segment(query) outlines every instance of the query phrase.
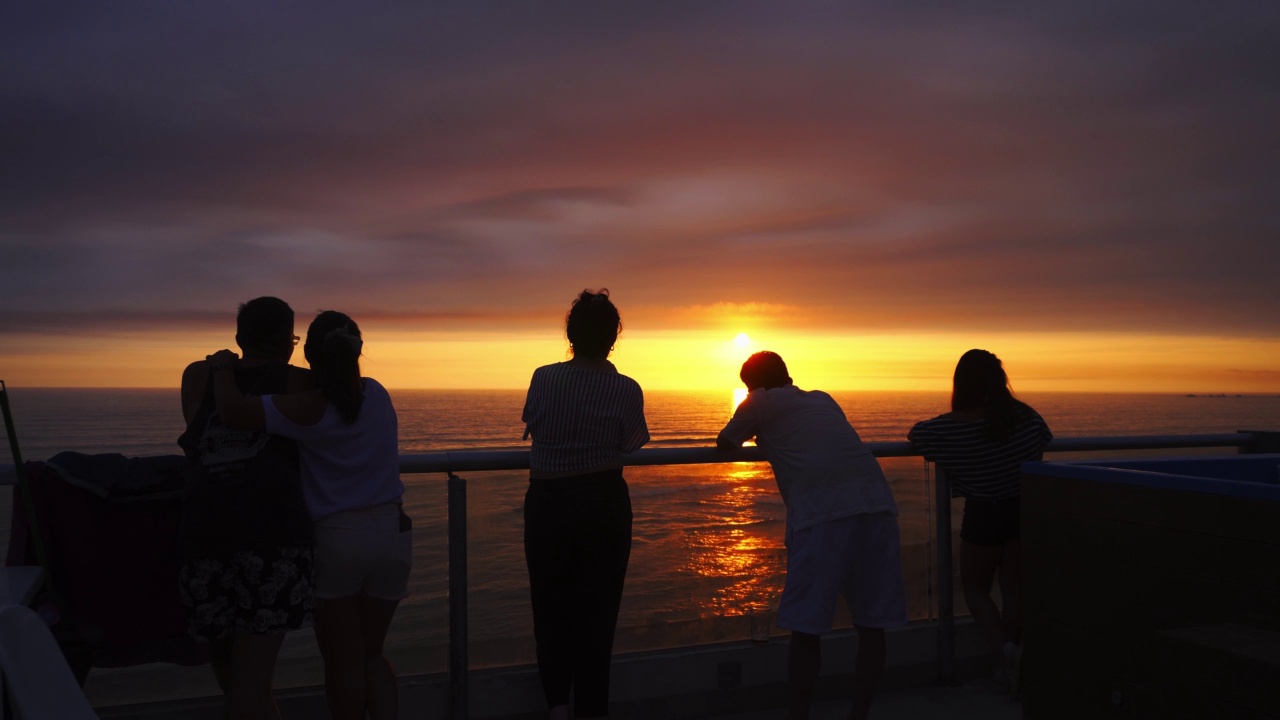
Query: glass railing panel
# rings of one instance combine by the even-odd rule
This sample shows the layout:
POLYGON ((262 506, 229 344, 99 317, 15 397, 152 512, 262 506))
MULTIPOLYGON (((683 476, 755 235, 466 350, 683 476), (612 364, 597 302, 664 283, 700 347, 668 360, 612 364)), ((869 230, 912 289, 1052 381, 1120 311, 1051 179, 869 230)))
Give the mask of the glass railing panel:
POLYGON ((448 667, 448 514, 446 478, 441 475, 407 474, 402 476, 405 485, 404 506, 413 523, 413 562, 407 596, 398 607, 387 637, 386 654, 400 676, 444 672, 448 667))
MULTIPOLYGON (((468 553, 468 649, 471 668, 529 664, 535 662, 527 569, 525 564, 523 538, 523 502, 528 483, 528 471, 462 472, 467 484, 468 553)), ((447 615, 439 628, 446 642, 448 635, 447 615)), ((443 564, 439 571, 444 578, 445 568, 443 564)))
MULTIPOLYGON (((414 566, 410 577, 409 596, 399 607, 388 636, 386 653, 400 675, 411 675, 446 671, 448 663, 447 520, 446 484, 442 475, 405 475, 406 492, 404 498, 406 509, 414 520, 414 566)), ((92 668, 84 690, 94 706, 101 707, 219 695, 220 691, 208 666, 184 667, 167 663, 151 663, 122 668, 92 668)), ((286 634, 277 662, 274 683, 276 690, 323 685, 323 668, 312 630, 308 629, 286 634)))
POLYGON ((772 630, 772 616, 785 574, 784 509, 767 463, 742 463, 738 464, 684 465, 631 468, 627 470, 635 519, 632 556, 615 645, 620 653, 750 638, 754 621, 760 634, 772 630))
MULTIPOLYGON (((783 632, 773 625, 786 571, 785 510, 767 463, 726 464, 635 467, 626 469, 634 513, 633 546, 615 642, 615 652, 624 653, 744 639, 783 632)), ((534 659, 527 576, 523 553, 523 495, 527 484, 524 473, 510 472, 467 473, 469 565, 469 649, 472 668, 532 663, 534 659)), ((900 506, 903 566, 911 620, 928 619, 933 611, 931 496, 923 462, 918 458, 890 458, 881 461, 900 506)), ((432 611, 422 617, 433 629, 415 628, 415 634, 429 645, 447 642, 447 616, 432 611)), ((843 607, 836 620, 837 628, 850 626, 843 607)), ((434 572, 444 577, 444 565, 434 572)))
MULTIPOLYGON (((615 648, 620 653, 747 639, 764 631, 778 635, 775 612, 785 576, 784 509, 767 463, 725 464, 632 467, 626 470, 635 512, 634 545, 615 648)), ((469 539, 469 647, 471 668, 530 664, 535 660, 523 548, 523 499, 528 477, 525 471, 459 473, 467 479, 469 539)), ((415 564, 408 598, 399 610, 388 640, 388 654, 402 675, 443 672, 448 668, 447 481, 442 473, 406 475, 406 504, 415 522, 415 564)), ((923 620, 937 615, 933 476, 919 457, 880 458, 899 505, 903 566, 910 619, 923 620)), ((158 664, 119 669, 94 668, 85 691, 98 706, 215 695, 218 691, 207 666, 188 668, 158 664)), ((279 688, 320 685, 323 674, 311 632, 291 633, 282 649, 275 685, 279 688)), ((1219 447, 1052 453, 1048 459, 1120 457, 1165 457, 1236 452, 1219 447)), ((957 615, 968 614, 959 580, 961 501, 953 503, 954 607, 957 615)), ((835 625, 847 628, 849 621, 841 606, 835 625)), ((0 487, 0 503, 8 491, 0 487)))

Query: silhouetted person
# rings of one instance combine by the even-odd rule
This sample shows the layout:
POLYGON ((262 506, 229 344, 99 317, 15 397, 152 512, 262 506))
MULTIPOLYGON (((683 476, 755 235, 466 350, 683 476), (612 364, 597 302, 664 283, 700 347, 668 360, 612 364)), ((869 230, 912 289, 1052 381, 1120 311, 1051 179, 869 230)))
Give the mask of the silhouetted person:
POLYGON ((315 389, 306 392, 258 397, 244 394, 231 381, 236 354, 225 349, 209 357, 215 371, 217 407, 231 426, 262 430, 296 440, 300 451, 304 494, 316 531, 316 639, 324 661, 326 694, 333 720, 392 720, 398 716, 397 676, 384 654, 385 638, 398 604, 407 594, 412 552, 412 532, 402 509, 403 486, 399 471, 397 416, 387 391, 374 379, 361 376, 359 363, 363 342, 358 324, 344 313, 324 311, 310 324, 304 349, 315 379, 315 389))
MULTIPOLYGON (((187 428, 178 441, 191 463, 182 514, 180 588, 192 636, 208 641, 211 666, 225 697, 223 718, 237 720, 279 717, 272 695, 272 675, 284 633, 313 624, 313 530, 303 501, 297 448, 293 440, 229 428, 216 410, 208 361, 191 362, 182 376, 181 397, 187 428)), ((241 392, 256 395, 299 391, 311 386, 308 372, 288 364, 298 339, 294 334, 294 312, 285 302, 273 297, 260 297, 239 306, 236 341, 245 356, 226 380, 241 392)))
POLYGON ((628 489, 622 473, 622 455, 638 449, 649 440, 640 385, 620 373, 607 359, 623 326, 606 289, 595 293, 584 290, 575 300, 565 320, 572 359, 536 369, 532 377, 523 412, 526 439, 531 436, 530 481, 524 506, 526 559, 528 566, 538 668, 552 720, 567 718, 571 687, 577 718, 607 716, 611 652, 631 545, 632 513, 628 489))
POLYGON ((862 442, 839 405, 824 391, 803 391, 794 385, 782 358, 774 352, 758 352, 743 364, 740 375, 749 392, 716 440, 720 449, 738 448, 753 436, 771 465, 786 508, 787 575, 778 611, 778 626, 791 631, 788 662, 791 699, 787 720, 806 720, 809 716, 813 688, 821 667, 821 635, 831 630, 838 597, 843 594, 857 633, 858 648, 853 683, 852 720, 865 719, 885 664, 885 629, 907 623, 896 504, 879 463, 862 442))
POLYGON ((1001 690, 1017 692, 1022 622, 1022 554, 1020 526, 1020 490, 1022 462, 1039 460, 1053 436, 1043 418, 1030 406, 1014 398, 1000 359, 986 350, 974 349, 963 354, 954 371, 951 412, 916 424, 907 435, 915 450, 947 471, 953 495, 966 498, 961 529, 961 580, 968 609, 981 629, 992 656, 996 682, 1001 690), (992 586, 998 571, 1003 608, 998 608, 992 596, 992 586))

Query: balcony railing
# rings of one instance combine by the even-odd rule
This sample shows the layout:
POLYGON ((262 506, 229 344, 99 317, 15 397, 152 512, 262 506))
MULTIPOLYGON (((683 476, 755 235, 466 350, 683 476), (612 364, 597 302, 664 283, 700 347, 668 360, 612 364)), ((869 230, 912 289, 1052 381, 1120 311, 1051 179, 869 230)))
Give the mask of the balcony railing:
MULTIPOLYGON (((450 718, 468 718, 468 698, 467 557, 466 481, 458 473, 528 469, 529 453, 524 450, 452 451, 401 456, 401 472, 406 474, 443 473, 448 479, 449 636, 450 718)), ((951 513, 941 509, 950 507, 951 489, 945 474, 939 467, 934 476, 934 500, 938 509, 934 516, 936 585, 938 589, 938 680, 945 684, 954 678, 954 623, 951 513)), ((1245 452, 1273 451, 1278 433, 1243 432, 1226 434, 1068 438, 1055 439, 1047 448, 1047 453, 1194 448, 1235 448, 1245 452)), ((626 466, 678 465, 765 462, 761 449, 749 447, 725 451, 710 447, 643 449, 623 458, 626 466)), ((907 442, 875 442, 866 444, 877 458, 918 456, 907 442)))

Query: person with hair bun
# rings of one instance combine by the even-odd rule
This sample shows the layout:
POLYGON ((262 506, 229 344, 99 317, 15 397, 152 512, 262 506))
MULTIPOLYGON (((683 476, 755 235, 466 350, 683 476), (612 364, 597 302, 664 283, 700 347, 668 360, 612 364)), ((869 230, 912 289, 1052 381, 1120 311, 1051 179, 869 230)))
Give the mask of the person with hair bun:
POLYGON ((966 602, 991 651, 995 681, 1000 689, 1017 694, 1022 622, 1022 552, 1020 536, 1020 490, 1022 462, 1040 460, 1053 434, 1036 410, 1014 397, 1000 358, 984 349, 972 349, 963 354, 954 370, 951 412, 916 424, 907 436, 916 451, 948 472, 953 495, 966 498, 960 532, 962 543, 960 565, 961 581, 966 602), (998 572, 1003 608, 997 607, 991 593, 998 572))
POLYGON ((576 718, 607 716, 612 646, 631 546, 632 512, 628 489, 622 473, 622 456, 641 448, 649 439, 640 385, 620 373, 608 359, 623 325, 606 289, 579 293, 565 319, 571 359, 534 370, 523 411, 524 439, 532 438, 529 485, 524 505, 524 535, 539 673, 552 720, 568 719, 571 690, 576 718))
POLYGON ((358 324, 345 314, 326 310, 312 320, 303 350, 311 366, 314 391, 257 397, 243 394, 229 379, 238 357, 227 349, 208 357, 214 371, 216 404, 227 425, 256 429, 297 440, 301 462, 304 498, 315 525, 315 634, 324 661, 326 694, 334 720, 362 719, 387 720, 398 717, 398 688, 395 672, 384 654, 385 638, 399 601, 406 597, 412 550, 411 523, 401 507, 404 488, 399 472, 397 416, 388 393, 375 379, 361 377, 359 361, 364 344, 358 324))

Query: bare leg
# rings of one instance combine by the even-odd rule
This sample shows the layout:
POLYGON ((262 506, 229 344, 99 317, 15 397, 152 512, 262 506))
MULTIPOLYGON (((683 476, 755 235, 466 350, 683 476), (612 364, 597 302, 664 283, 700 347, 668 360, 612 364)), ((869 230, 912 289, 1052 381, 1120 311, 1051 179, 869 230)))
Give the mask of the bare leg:
POLYGON ((224 695, 230 692, 232 680, 232 655, 234 644, 235 633, 229 631, 221 637, 209 642, 209 649, 210 665, 220 689, 224 695))
POLYGON ((1004 644, 1006 639, 1002 627, 1001 614, 991 595, 995 575, 1001 561, 1003 545, 978 545, 962 540, 961 563, 961 577, 965 598, 969 611, 982 632, 997 668, 1002 665, 1004 644))
POLYGON ((234 636, 231 661, 232 673, 229 690, 224 703, 224 720, 277 720, 280 716, 272 695, 272 682, 274 669, 284 634, 253 634, 236 632, 234 636))
POLYGON ((1023 617, 1023 567, 1021 539, 1014 539, 1005 543, 999 570, 999 578, 1003 606, 1001 612, 1003 633, 1006 640, 1019 644, 1021 640, 1023 617))
POLYGON ((369 715, 372 720, 394 720, 399 716, 398 705, 398 682, 394 669, 384 653, 384 642, 399 601, 374 598, 362 594, 360 601, 360 615, 363 637, 366 696, 369 715))
POLYGON ((790 702, 787 720, 808 720, 811 706, 813 689, 821 667, 821 637, 816 635, 792 631, 788 651, 788 665, 790 692, 790 702))
POLYGON ((872 628, 855 625, 858 644, 856 662, 853 678, 853 705, 849 715, 849 720, 866 720, 869 709, 882 675, 886 656, 886 647, 885 632, 883 628, 872 628))
POLYGON ((316 600, 314 630, 324 663, 326 695, 333 720, 364 720, 367 706, 363 638, 360 620, 360 595, 354 595, 342 598, 316 600))

